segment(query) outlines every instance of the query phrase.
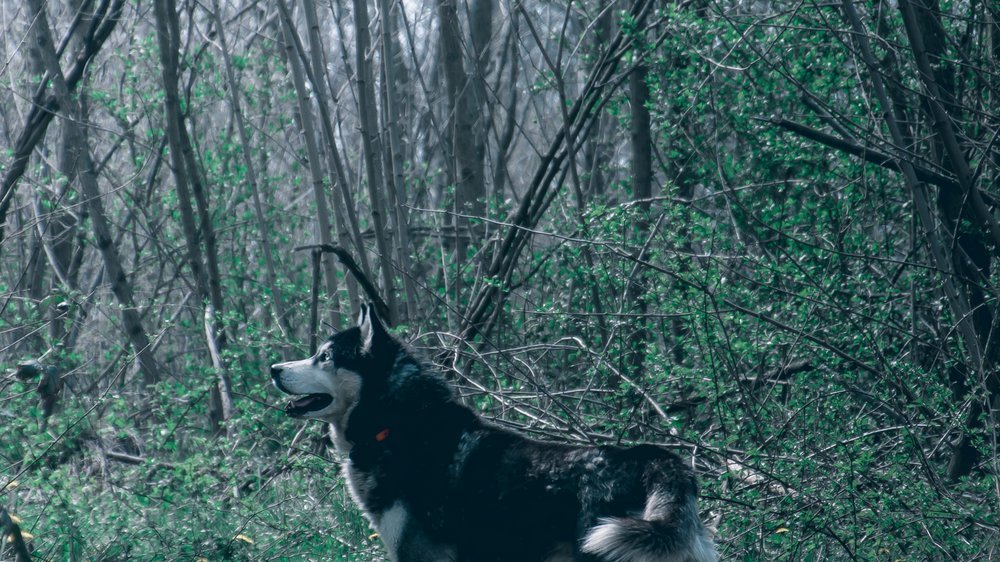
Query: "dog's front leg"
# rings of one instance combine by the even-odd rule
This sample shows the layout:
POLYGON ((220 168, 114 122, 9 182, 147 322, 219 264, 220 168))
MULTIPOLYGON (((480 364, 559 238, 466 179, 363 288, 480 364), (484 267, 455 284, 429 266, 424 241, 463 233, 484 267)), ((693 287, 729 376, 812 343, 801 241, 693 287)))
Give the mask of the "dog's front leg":
POLYGON ((410 524, 406 527, 394 553, 390 550, 391 557, 394 562, 453 562, 457 560, 454 548, 449 546, 436 543, 430 540, 424 532, 415 525, 410 524))
POLYGON ((454 548, 439 544, 429 538, 418 522, 411 517, 409 511, 401 501, 397 501, 378 518, 376 528, 389 553, 390 559, 394 562, 451 562, 455 560, 454 548))

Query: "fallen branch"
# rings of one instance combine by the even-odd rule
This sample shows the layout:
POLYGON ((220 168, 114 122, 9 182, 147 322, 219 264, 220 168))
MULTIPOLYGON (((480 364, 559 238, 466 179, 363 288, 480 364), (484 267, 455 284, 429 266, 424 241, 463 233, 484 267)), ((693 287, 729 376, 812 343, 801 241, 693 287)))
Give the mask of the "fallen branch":
POLYGON ((761 376, 749 377, 745 379, 749 385, 751 390, 755 390, 767 384, 776 385, 788 385, 788 380, 792 375, 813 370, 815 368, 809 360, 798 360, 771 370, 761 376))
MULTIPOLYGON (((111 451, 101 451, 106 459, 132 465, 141 465, 147 462, 147 457, 136 456, 121 452, 111 451)), ((155 460, 153 460, 154 466, 169 469, 173 469, 175 465, 171 463, 155 460)))
POLYGON ((369 299, 372 301, 380 317, 389 324, 392 325, 392 317, 388 306, 373 283, 368 278, 363 272, 349 251, 340 246, 336 246, 327 244, 297 246, 293 251, 310 250, 318 249, 327 253, 332 253, 337 256, 340 261, 351 273, 357 280, 364 290, 369 299))
POLYGON ((104 456, 110 460, 112 460, 128 464, 136 465, 140 465, 146 462, 146 458, 113 451, 105 451, 104 456))

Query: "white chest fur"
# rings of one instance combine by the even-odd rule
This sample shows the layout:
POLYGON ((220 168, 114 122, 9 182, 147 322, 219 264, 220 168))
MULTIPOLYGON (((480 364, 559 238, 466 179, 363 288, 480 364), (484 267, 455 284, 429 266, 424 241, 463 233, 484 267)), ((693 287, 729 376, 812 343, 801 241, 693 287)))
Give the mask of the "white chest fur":
POLYGON ((399 550, 403 533, 406 527, 409 517, 406 509, 401 502, 396 501, 390 508, 385 511, 378 517, 378 521, 375 526, 383 542, 386 546, 391 556, 395 557, 396 554, 399 550))

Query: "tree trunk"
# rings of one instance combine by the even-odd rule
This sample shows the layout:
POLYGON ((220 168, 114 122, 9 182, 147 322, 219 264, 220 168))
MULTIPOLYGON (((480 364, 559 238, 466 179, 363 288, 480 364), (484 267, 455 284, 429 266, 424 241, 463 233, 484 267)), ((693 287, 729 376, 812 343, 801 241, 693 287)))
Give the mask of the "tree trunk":
POLYGON ((476 97, 477 88, 470 79, 464 64, 465 59, 460 25, 455 0, 438 0, 437 4, 440 32, 441 63, 444 73, 449 104, 449 130, 455 182, 454 219, 456 230, 456 256, 459 267, 464 262, 469 241, 479 238, 473 234, 480 232, 481 228, 475 227, 467 217, 485 217, 485 190, 483 172, 485 125, 478 117, 484 114, 476 97))
MULTIPOLYGON (((959 143, 964 136, 956 128, 963 118, 955 101, 955 68, 945 55, 945 29, 939 16, 941 8, 936 1, 930 0, 930 5, 914 0, 904 0, 898 4, 923 89, 926 94, 922 106, 932 130, 938 161, 958 179, 960 190, 941 190, 939 198, 939 207, 948 231, 956 233, 957 251, 952 254, 954 269, 962 283, 972 316, 972 324, 982 351, 981 363, 972 373, 979 379, 973 382, 982 385, 989 391, 985 400, 974 400, 966 419, 966 432, 962 435, 949 463, 949 477, 955 480, 970 473, 981 455, 971 443, 970 433, 982 426, 982 412, 990 412, 992 403, 1000 396, 1000 382, 994 369, 998 347, 993 332, 995 319, 985 293, 990 287, 992 258, 1000 253, 1000 226, 983 200, 966 157, 966 148, 959 143), (982 241, 992 239, 992 250, 982 241)), ((965 389, 974 386, 963 379, 959 384, 956 399, 960 404, 967 399, 965 389)))
POLYGON ((202 255, 200 237, 190 192, 189 172, 182 153, 180 131, 182 121, 178 91, 178 79, 179 71, 178 50, 179 44, 177 14, 174 0, 154 1, 154 9, 164 94, 164 110, 165 128, 171 159, 174 183, 178 198, 182 228, 187 248, 187 260, 195 281, 199 302, 203 305, 210 300, 210 293, 202 255))
POLYGON ((252 157, 253 152, 250 142, 240 102, 239 86, 234 73, 218 1, 212 0, 212 14, 224 63, 233 115, 236 123, 242 149, 241 151, 246 169, 247 179, 251 189, 254 209, 262 239, 261 247, 265 258, 267 283, 271 293, 273 311, 279 324, 290 338, 295 333, 290 323, 277 281, 275 261, 272 252, 266 217, 263 210, 255 167, 252 157))
POLYGON ((381 40, 383 85, 386 119, 386 129, 388 133, 390 150, 385 153, 389 163, 387 170, 391 172, 387 190, 393 211, 394 232, 397 250, 396 254, 401 272, 401 278, 406 298, 405 306, 398 307, 403 314, 399 321, 417 317, 417 295, 412 276, 413 272, 410 263, 411 244, 406 210, 403 205, 406 201, 405 180, 403 172, 403 153, 400 129, 400 114, 401 96, 397 88, 397 66, 396 42, 393 37, 395 31, 393 7, 400 6, 387 0, 379 0, 382 26, 381 40))
MULTIPOLYGON (((7 168, 0 183, 0 244, 4 239, 4 227, 7 215, 14 196, 17 183, 24 173, 31 155, 38 144, 43 140, 49 124, 60 108, 58 96, 54 94, 47 95, 48 80, 43 77, 35 93, 23 127, 14 144, 12 152, 13 158, 7 168)), ((89 20, 88 39, 81 47, 74 59, 74 63, 62 79, 68 93, 72 93, 80 82, 87 67, 118 23, 125 0, 114 0, 109 4, 105 4, 102 18, 89 20)))
MULTIPOLYGON (((615 77, 622 55, 632 43, 631 37, 619 31, 590 73, 571 109, 567 112, 563 123, 541 158, 527 189, 515 210, 506 221, 515 226, 508 229, 496 245, 489 262, 484 269, 483 275, 496 281, 481 286, 469 299, 470 303, 464 316, 460 333, 462 339, 471 339, 479 332, 490 329, 496 310, 501 308, 508 291, 505 285, 509 283, 520 255, 531 236, 531 231, 553 200, 556 189, 565 173, 562 169, 563 162, 576 156, 565 145, 568 138, 575 138, 592 128, 611 95, 623 80, 615 77)), ((652 10, 653 2, 641 1, 633 6, 630 16, 641 26, 652 10)))
POLYGON ((205 307, 204 318, 204 329, 212 363, 218 377, 217 386, 221 415, 221 423, 225 425, 225 431, 228 438, 233 439, 235 435, 234 427, 227 423, 235 412, 232 389, 232 382, 227 367, 224 362, 219 345, 219 339, 215 331, 215 326, 219 324, 215 317, 215 311, 210 303, 205 307))
MULTIPOLYGON (((211 329, 211 344, 219 355, 226 346, 225 332, 217 316, 224 310, 214 230, 198 168, 186 129, 184 116, 181 110, 179 86, 180 65, 179 60, 180 37, 179 18, 174 0, 154 2, 154 8, 164 93, 164 109, 165 129, 171 158, 173 175, 181 213, 181 221, 188 252, 188 263, 194 277, 199 302, 205 309, 205 316, 215 322, 211 329), (192 190, 197 204, 197 219, 191 203, 192 190), (204 242, 207 256, 203 257, 201 243, 204 242), (208 271, 204 268, 207 257, 208 271)), ((213 390, 210 400, 209 421, 215 431, 228 417, 225 407, 225 390, 221 382, 213 390)))
MULTIPOLYGON (((637 203, 636 210, 638 215, 634 224, 634 232, 637 243, 643 243, 649 231, 649 200, 652 195, 652 142, 650 130, 650 116, 647 104, 649 100, 649 90, 646 82, 647 66, 640 62, 631 72, 629 78, 630 128, 631 165, 633 197, 637 203)), ((634 267, 627 281, 625 305, 626 310, 637 315, 629 337, 629 355, 630 377, 637 381, 642 381, 644 373, 645 349, 649 335, 646 325, 645 315, 646 311, 644 269, 634 267)), ((639 53, 642 49, 638 46, 634 50, 639 53)))
MULTIPOLYGON (((931 208, 926 186, 920 182, 913 166, 904 156, 900 161, 900 168, 918 214, 934 265, 941 271, 942 290, 956 324, 957 331, 965 347, 971 368, 978 373, 982 373, 985 366, 984 353, 977 332, 968 298, 956 281, 956 273, 950 244, 939 236, 942 230, 938 226, 931 208)), ((864 27, 851 0, 843 0, 844 11, 855 33, 855 38, 863 59, 870 72, 870 78, 894 145, 898 147, 907 146, 902 128, 896 117, 890 97, 881 77, 881 70, 876 63, 869 44, 867 31, 864 27)), ((971 468, 968 449, 960 444, 956 451, 950 470, 953 476, 971 468)))
MULTIPOLYGON (((337 100, 329 90, 323 57, 324 49, 321 39, 318 18, 313 0, 303 0, 303 9, 309 31, 309 53, 311 65, 311 72, 307 72, 311 84, 318 94, 316 100, 319 108, 326 149, 327 169, 335 172, 332 187, 335 195, 333 207, 340 245, 345 248, 354 247, 357 259, 363 272, 370 278, 371 270, 360 232, 355 205, 349 189, 350 182, 344 169, 334 133, 333 118, 329 109, 330 103, 336 104, 337 100)), ((360 310, 360 302, 356 280, 347 275, 346 282, 351 310, 360 310)), ((296 43, 301 56, 305 49, 296 43)))
POLYGON ((44 3, 40 0, 29 0, 29 7, 36 15, 35 19, 37 43, 48 74, 51 78, 58 106, 64 110, 68 116, 64 123, 72 137, 79 139, 79 175, 83 196, 91 218, 98 249, 101 253, 113 292, 122 307, 122 320, 126 335, 136 354, 144 385, 155 384, 160 378, 160 368, 150 349, 150 341, 142 324, 131 286, 129 285, 118 249, 114 243, 104 210, 100 191, 90 152, 86 129, 79 124, 86 122, 86 110, 71 99, 69 86, 61 70, 52 40, 44 3))
POLYGON ((367 56, 370 48, 369 23, 366 0, 353 0, 356 41, 356 70, 362 146, 367 174, 367 182, 377 247, 380 255, 380 266, 383 288, 393 321, 398 317, 398 307, 396 303, 392 266, 392 234, 388 225, 388 218, 383 197, 385 186, 380 156, 383 150, 378 134, 377 117, 372 68, 367 56))
MULTIPOLYGON (((322 168, 320 153, 317 143, 317 133, 314 125, 313 114, 309 98, 310 94, 306 89, 301 62, 294 45, 299 41, 284 0, 279 0, 284 41, 294 86, 297 94, 298 109, 305 139, 310 176, 317 213, 318 244, 333 245, 333 228, 324 187, 324 172, 322 168)), ((336 304, 338 297, 338 285, 336 268, 333 260, 323 260, 328 298, 336 304)), ((330 322, 338 329, 343 326, 339 305, 331 310, 330 322)))

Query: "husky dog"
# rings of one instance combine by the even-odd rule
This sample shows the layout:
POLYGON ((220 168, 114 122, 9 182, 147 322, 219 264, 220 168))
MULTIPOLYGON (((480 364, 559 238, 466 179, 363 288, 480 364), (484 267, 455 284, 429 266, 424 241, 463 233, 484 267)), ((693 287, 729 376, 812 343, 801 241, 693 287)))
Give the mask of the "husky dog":
POLYGON ((286 405, 287 416, 328 421, 336 447, 348 456, 344 469, 350 492, 381 537, 393 562, 524 562, 543 561, 638 562, 704 562, 717 560, 716 547, 699 518, 696 500, 697 486, 693 473, 677 455, 655 445, 586 447, 536 441, 490 424, 458 401, 442 376, 431 372, 384 328, 370 305, 363 306, 357 326, 331 336, 311 358, 272 365, 270 374, 277 389, 297 397, 286 405))

